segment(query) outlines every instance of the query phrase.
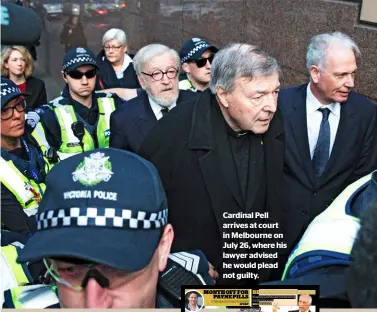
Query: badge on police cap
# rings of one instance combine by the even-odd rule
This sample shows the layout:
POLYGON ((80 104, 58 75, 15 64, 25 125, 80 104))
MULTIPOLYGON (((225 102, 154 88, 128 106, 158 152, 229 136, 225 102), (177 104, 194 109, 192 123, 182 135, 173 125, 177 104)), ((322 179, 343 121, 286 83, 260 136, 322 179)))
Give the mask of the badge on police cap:
POLYGON ((76 49, 76 53, 87 53, 86 49, 84 48, 79 47, 76 49))
POLYGON ((111 162, 109 161, 109 157, 105 156, 105 154, 100 152, 96 152, 89 155, 89 157, 85 157, 83 161, 77 166, 76 170, 72 173, 73 181, 77 181, 84 185, 89 186, 93 186, 103 181, 108 182, 113 175, 111 162))

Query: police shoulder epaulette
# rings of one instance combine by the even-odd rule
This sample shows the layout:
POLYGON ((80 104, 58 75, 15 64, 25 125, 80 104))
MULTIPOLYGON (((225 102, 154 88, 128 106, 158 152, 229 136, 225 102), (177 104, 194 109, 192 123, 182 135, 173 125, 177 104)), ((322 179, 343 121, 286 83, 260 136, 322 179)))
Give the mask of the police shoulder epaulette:
POLYGON ((112 97, 116 97, 118 96, 114 93, 108 92, 101 90, 97 90, 99 91, 95 91, 97 97, 108 97, 108 98, 112 97))
POLYGON ((68 99, 62 96, 60 96, 49 102, 49 105, 52 107, 50 108, 57 107, 64 105, 69 104, 69 103, 68 99))

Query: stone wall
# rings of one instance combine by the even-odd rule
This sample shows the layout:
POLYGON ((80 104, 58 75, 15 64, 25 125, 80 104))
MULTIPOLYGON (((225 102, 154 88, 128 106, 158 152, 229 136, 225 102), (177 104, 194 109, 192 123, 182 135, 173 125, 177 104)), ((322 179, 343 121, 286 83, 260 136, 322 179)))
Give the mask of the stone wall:
POLYGON ((377 101, 377 26, 367 25, 359 23, 360 9, 360 1, 310 0, 159 0, 129 1, 122 19, 122 26, 129 35, 129 49, 134 52, 143 46, 150 43, 159 42, 178 49, 184 41, 192 37, 203 37, 219 47, 231 42, 246 42, 258 45, 277 58, 283 69, 283 86, 293 86, 309 81, 305 66, 305 59, 306 47, 311 37, 318 34, 326 32, 341 31, 354 38, 361 50, 362 56, 357 75, 356 90, 361 93, 377 101))

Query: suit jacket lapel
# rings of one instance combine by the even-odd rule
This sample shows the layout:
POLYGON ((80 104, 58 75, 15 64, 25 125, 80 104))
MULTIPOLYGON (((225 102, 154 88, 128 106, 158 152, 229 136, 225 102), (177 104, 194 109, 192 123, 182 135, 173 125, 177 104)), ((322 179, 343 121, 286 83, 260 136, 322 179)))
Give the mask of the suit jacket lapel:
POLYGON ((228 186, 228 179, 226 182, 224 175, 221 171, 220 160, 218 152, 214 150, 213 134, 211 112, 211 105, 218 105, 215 98, 210 91, 204 91, 194 104, 194 109, 192 119, 192 124, 189 136, 188 148, 192 150, 198 150, 199 156, 199 167, 202 174, 204 183, 206 186, 213 210, 219 229, 222 230, 224 222, 227 220, 223 218, 223 212, 235 213, 240 212, 240 207, 231 190, 234 188, 228 186))
POLYGON ((350 146, 354 140, 350 139, 357 133, 354 129, 356 125, 352 121, 352 117, 354 113, 354 107, 347 102, 341 104, 341 110, 339 123, 336 135, 334 144, 332 149, 331 154, 323 174, 318 181, 318 188, 324 184, 328 181, 337 173, 341 172, 342 161, 339 161, 344 150, 352 150, 352 146, 350 146))
POLYGON ((292 106, 293 110, 290 116, 290 125, 292 129, 297 147, 297 149, 301 155, 302 166, 305 170, 309 181, 313 185, 315 184, 314 173, 312 168, 312 164, 310 154, 307 126, 306 105, 306 84, 300 91, 299 97, 296 97, 292 106))
POLYGON ((211 121, 213 128, 214 133, 221 133, 213 137, 215 144, 216 154, 219 162, 219 166, 218 171, 222 173, 223 180, 227 186, 227 187, 236 201, 240 208, 244 206, 244 202, 242 198, 237 171, 228 137, 226 125, 221 112, 219 108, 215 97, 213 97, 212 102, 212 114, 216 116, 211 121))
POLYGON ((246 208, 246 212, 250 212, 254 203, 257 193, 259 190, 260 179, 262 172, 265 168, 265 164, 263 161, 264 153, 263 142, 263 138, 261 135, 249 136, 250 143, 249 146, 250 147, 249 152, 248 182, 247 187, 246 208))
POLYGON ((271 222, 280 222, 282 210, 281 211, 280 189, 282 181, 282 176, 284 164, 284 157, 279 155, 284 155, 285 148, 284 125, 283 118, 280 112, 277 111, 272 121, 269 129, 263 136, 263 141, 266 176, 266 204, 271 222))
POLYGON ((149 99, 146 93, 143 93, 140 97, 140 104, 139 108, 140 110, 134 120, 136 124, 143 136, 147 135, 150 129, 154 126, 157 121, 157 119, 150 105, 149 100, 149 99))

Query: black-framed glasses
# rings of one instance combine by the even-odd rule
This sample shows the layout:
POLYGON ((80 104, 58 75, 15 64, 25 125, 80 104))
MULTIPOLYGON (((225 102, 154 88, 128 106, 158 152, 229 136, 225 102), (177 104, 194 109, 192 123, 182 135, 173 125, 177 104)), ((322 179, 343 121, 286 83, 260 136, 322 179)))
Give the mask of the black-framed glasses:
POLYGON ((207 60, 211 65, 214 58, 215 54, 213 54, 207 58, 200 58, 192 61, 195 62, 197 67, 200 68, 204 67, 207 63, 207 60))
POLYGON ((118 45, 120 46, 104 46, 104 50, 106 51, 110 51, 112 50, 116 51, 120 49, 122 46, 123 45, 118 45))
POLYGON ((72 78, 78 80, 82 79, 83 75, 84 76, 89 79, 94 78, 96 75, 97 71, 96 69, 92 69, 86 72, 83 72, 76 70, 71 71, 67 72, 67 76, 68 75, 72 78))
POLYGON ((143 72, 141 72, 145 75, 150 76, 153 80, 158 81, 162 80, 164 75, 165 75, 170 79, 176 78, 178 74, 179 70, 175 68, 171 68, 164 72, 160 70, 156 70, 154 71, 150 74, 143 72))
POLYGON ((20 113, 25 111, 26 105, 25 99, 21 98, 16 102, 17 103, 13 106, 5 107, 1 109, 1 120, 7 120, 13 117, 14 111, 15 110, 20 113))

